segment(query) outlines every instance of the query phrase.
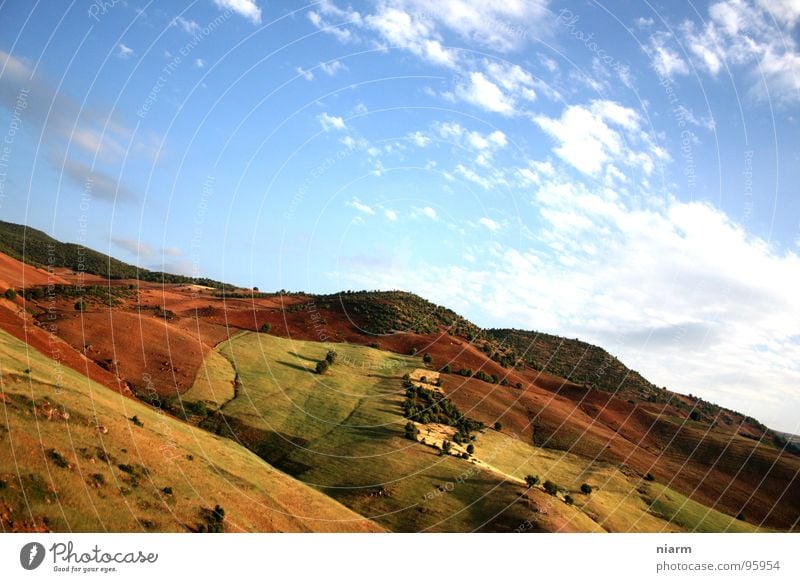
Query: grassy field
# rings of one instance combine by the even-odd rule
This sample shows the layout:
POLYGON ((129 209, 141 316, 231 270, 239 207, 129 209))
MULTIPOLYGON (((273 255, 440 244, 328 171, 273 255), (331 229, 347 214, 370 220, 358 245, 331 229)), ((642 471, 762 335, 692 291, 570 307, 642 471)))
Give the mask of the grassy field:
POLYGON ((535 447, 524 441, 491 431, 482 436, 482 445, 489 450, 487 461, 504 472, 520 478, 530 475, 538 476, 543 484, 548 479, 560 487, 560 496, 569 495, 574 499, 574 505, 606 531, 617 532, 698 531, 703 532, 756 532, 758 528, 700 504, 663 485, 645 481, 633 474, 627 474, 617 467, 605 462, 594 462, 584 457, 560 451, 535 447), (590 494, 581 493, 582 484, 587 484, 593 489, 590 494))
POLYGON ((205 432, 101 386, 35 351, 4 332, 0 336, 0 531, 192 531, 208 524, 210 512, 218 503, 225 511, 225 531, 373 531, 379 528, 329 498, 269 466, 251 452, 229 440, 205 432))
MULTIPOLYGON (((581 531, 600 529, 575 509, 560 501, 543 513, 532 510, 543 493, 526 494, 525 486, 467 460, 438 454, 437 449, 404 439, 402 376, 422 366, 420 358, 400 355, 355 345, 335 344, 337 362, 323 375, 313 373, 317 361, 324 358, 330 346, 314 342, 295 341, 262 334, 244 333, 220 345, 219 350, 240 371, 238 396, 223 407, 221 415, 212 415, 202 426, 241 442, 267 461, 393 531, 511 531, 526 523, 558 530, 558 523, 572 520, 581 531)), ((482 433, 477 436, 478 448, 484 437, 482 433)))
POLYGON ((205 402, 211 409, 216 410, 234 397, 235 393, 234 387, 235 377, 235 371, 231 362, 217 351, 211 351, 204 359, 202 365, 198 371, 193 386, 180 397, 183 402, 205 402))

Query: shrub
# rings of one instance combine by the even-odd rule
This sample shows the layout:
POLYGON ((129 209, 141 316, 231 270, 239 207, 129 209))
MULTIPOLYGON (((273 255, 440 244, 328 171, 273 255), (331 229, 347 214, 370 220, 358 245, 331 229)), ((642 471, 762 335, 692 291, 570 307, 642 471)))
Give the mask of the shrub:
POLYGON ((271 324, 267 323, 265 323, 260 326, 259 331, 261 333, 269 333, 271 330, 271 324))
POLYGON ((501 422, 498 421, 494 423, 494 429, 499 432, 500 431, 501 431, 503 426, 501 422))
POLYGON ((60 468, 70 468, 71 466, 67 459, 56 450, 54 449, 49 449, 47 452, 47 456, 51 459, 56 466, 60 468))
POLYGON ((139 420, 138 416, 134 415, 134 416, 130 418, 130 420, 134 425, 138 427, 142 427, 144 426, 140 419, 139 420))
POLYGON ((528 487, 533 487, 538 484, 540 480, 538 476, 530 475, 525 476, 525 481, 528 487))
POLYGON ((736 519, 745 522, 746 520, 746 519, 745 515, 741 512, 736 516, 736 519))
POLYGON ((447 364, 443 366, 440 371, 443 373, 447 374, 451 373, 451 368, 449 364, 447 364))
POLYGON ((328 360, 322 360, 316 364, 315 371, 318 374, 324 374, 328 369, 329 365, 327 361, 328 360))
POLYGON ((469 455, 475 454, 474 453, 475 449, 474 445, 470 443, 467 447, 466 450, 469 455))
POLYGON ((428 353, 426 352, 423 356, 423 362, 426 364, 430 364, 434 361, 433 360, 432 356, 428 353))
POLYGON ((574 499, 569 495, 565 495, 564 498, 565 503, 569 505, 573 505, 574 501, 574 499))
POLYGON ((544 489, 548 494, 552 495, 556 495, 558 491, 558 486, 550 480, 546 480, 544 484, 544 489))
POLYGON ((162 487, 162 492, 166 495, 173 495, 173 491, 172 487, 168 486, 163 488, 162 487))
POLYGON ((410 355, 412 355, 412 356, 417 354, 417 349, 416 347, 412 347, 410 351, 410 355))
POLYGON ((12 301, 16 298, 17 294, 15 290, 12 288, 10 288, 6 290, 4 294, 5 298, 11 301, 12 301))
POLYGON ((689 416, 692 421, 699 421, 701 418, 700 412, 696 410, 693 410, 690 414, 689 416))
POLYGON ((405 426, 405 438, 416 441, 419 433, 417 428, 414 423, 409 421, 405 426))
POLYGON ((330 365, 334 364, 337 358, 337 354, 334 350, 329 350, 326 355, 325 359, 328 363, 330 365))
POLYGON ((82 299, 79 299, 74 305, 74 309, 77 311, 84 311, 85 309, 84 303, 82 299))
POLYGON ((587 483, 583 483, 580 488, 581 492, 587 495, 591 494, 593 490, 591 486, 587 483))
POLYGON ((198 531, 202 533, 220 533, 224 532, 224 525, 225 511, 220 505, 216 505, 213 510, 204 509, 202 510, 205 523, 198 526, 198 531))
POLYGON ((452 448, 452 443, 449 441, 445 440, 442 444, 442 451, 445 453, 450 453, 450 452, 452 448))
POLYGON ((655 479, 653 475, 652 474, 648 472, 644 477, 644 480, 649 481, 655 481, 655 479))
POLYGON ((517 389, 521 389, 523 388, 523 384, 520 382, 516 382, 515 386, 517 389))
POLYGON ((509 384, 508 380, 505 378, 503 378, 500 383, 503 386, 508 386, 509 384))

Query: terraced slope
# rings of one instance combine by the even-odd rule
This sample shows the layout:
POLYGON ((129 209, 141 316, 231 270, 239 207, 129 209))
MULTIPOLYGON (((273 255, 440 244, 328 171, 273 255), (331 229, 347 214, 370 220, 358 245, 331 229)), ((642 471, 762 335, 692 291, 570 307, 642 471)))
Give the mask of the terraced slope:
POLYGON ((217 504, 224 510, 224 531, 377 531, 381 528, 315 490, 305 486, 272 467, 243 447, 174 419, 132 399, 120 395, 43 356, 9 334, 0 331, 0 531, 197 531, 208 526, 217 504))

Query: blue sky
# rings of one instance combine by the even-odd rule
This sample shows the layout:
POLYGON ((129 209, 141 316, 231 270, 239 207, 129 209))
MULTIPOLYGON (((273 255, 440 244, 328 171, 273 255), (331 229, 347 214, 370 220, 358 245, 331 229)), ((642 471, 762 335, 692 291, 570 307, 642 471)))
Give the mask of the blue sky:
POLYGON ((265 290, 407 289, 455 309, 481 325, 537 329, 597 342, 661 386, 704 396, 788 431, 800 432, 800 305, 799 110, 800 100, 800 6, 796 0, 723 0, 710 4, 628 2, 613 8, 590 2, 423 0, 327 1, 308 4, 243 0, 199 0, 195 2, 4 2, 0 6, 0 215, 147 267, 220 279, 265 290))

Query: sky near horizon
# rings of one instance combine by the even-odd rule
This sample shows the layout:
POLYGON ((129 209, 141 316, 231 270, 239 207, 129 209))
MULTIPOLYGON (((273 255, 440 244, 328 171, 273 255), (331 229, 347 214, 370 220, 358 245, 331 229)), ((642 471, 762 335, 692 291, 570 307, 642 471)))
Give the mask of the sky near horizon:
POLYGON ((267 290, 405 289, 456 310, 481 326, 535 329, 598 343, 653 382, 734 408, 787 432, 800 433, 800 25, 800 0, 725 0, 706 2, 550 2, 546 0, 401 0, 297 2, 254 0, 26 2, 5 0, 0 12, 0 219, 40 228, 60 240, 78 242, 148 268, 217 279, 267 290))

